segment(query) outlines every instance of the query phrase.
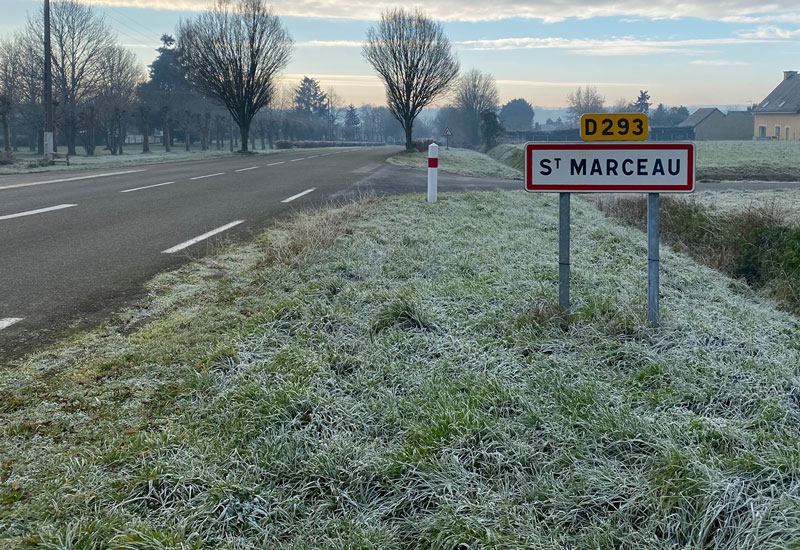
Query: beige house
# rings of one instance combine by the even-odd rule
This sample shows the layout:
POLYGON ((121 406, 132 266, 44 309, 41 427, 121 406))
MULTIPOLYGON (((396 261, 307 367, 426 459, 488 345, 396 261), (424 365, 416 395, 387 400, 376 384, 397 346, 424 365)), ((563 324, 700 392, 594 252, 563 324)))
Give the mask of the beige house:
POLYGON ((754 137, 758 139, 800 140, 800 76, 797 71, 785 71, 783 80, 754 110, 755 119, 754 130, 754 137))

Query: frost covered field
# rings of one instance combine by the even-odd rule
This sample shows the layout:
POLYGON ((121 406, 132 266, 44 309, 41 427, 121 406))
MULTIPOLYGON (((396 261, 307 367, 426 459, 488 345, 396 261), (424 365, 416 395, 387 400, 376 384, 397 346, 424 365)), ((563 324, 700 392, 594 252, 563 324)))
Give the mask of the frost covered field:
POLYGON ((800 141, 758 140, 760 141, 695 141, 697 148, 698 179, 724 180, 789 181, 800 181, 800 141))
POLYGON ((0 548, 489 548, 786 549, 800 546, 800 339, 797 318, 779 311, 743 285, 663 249, 661 330, 645 326, 645 238, 639 231, 619 225, 582 201, 573 201, 574 319, 563 319, 556 306, 556 198, 519 191, 447 195, 431 206, 416 195, 308 214, 255 240, 154 280, 150 302, 123 314, 118 322, 1 371, 0 382, 0 548))
MULTIPOLYGON (((751 140, 747 141, 695 141, 697 161, 697 181, 741 180, 762 181, 800 181, 800 141, 751 140)), ((521 153, 522 145, 500 145, 487 153, 493 158, 522 171, 524 160, 521 153)))
MULTIPOLYGON (((455 148, 448 150, 443 146, 439 147, 439 167, 442 171, 465 176, 494 178, 515 179, 522 180, 522 174, 513 168, 500 163, 481 153, 467 149, 455 148)), ((402 152, 387 159, 390 164, 415 168, 427 168, 428 153, 413 152, 413 153, 402 152)))
POLYGON ((704 191, 696 192, 691 195, 677 196, 689 200, 695 200, 705 206, 724 212, 739 212, 743 210, 754 208, 766 208, 778 210, 783 214, 787 222, 794 225, 800 225, 800 189, 782 189, 766 190, 734 190, 704 191))

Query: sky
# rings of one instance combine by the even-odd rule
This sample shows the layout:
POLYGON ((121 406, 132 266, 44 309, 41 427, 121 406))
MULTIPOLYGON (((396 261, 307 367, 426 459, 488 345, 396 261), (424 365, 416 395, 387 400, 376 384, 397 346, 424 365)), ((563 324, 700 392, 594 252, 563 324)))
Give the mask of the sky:
MULTIPOLYGON (((441 22, 464 71, 474 68, 495 76, 502 103, 520 96, 536 106, 565 107, 567 95, 583 84, 595 85, 610 105, 621 99, 634 100, 640 90, 647 90, 654 104, 681 105, 744 105, 762 100, 781 81, 783 70, 800 70, 800 4, 795 0, 777 0, 764 3, 740 0, 555 0, 540 2, 517 0, 442 0, 419 4, 378 0, 277 0, 271 3, 274 12, 280 16, 296 44, 293 56, 281 79, 288 85, 295 85, 305 75, 318 79, 325 90, 333 87, 346 104, 385 103, 383 87, 361 55, 361 42, 382 11, 396 6, 417 7, 441 22)), ((84 0, 102 13, 122 43, 135 52, 144 67, 154 59, 161 33, 173 33, 180 18, 189 18, 209 5, 206 0, 84 0)), ((26 16, 39 8, 43 0, 1 0, 0 36, 7 36, 25 24, 26 16)))

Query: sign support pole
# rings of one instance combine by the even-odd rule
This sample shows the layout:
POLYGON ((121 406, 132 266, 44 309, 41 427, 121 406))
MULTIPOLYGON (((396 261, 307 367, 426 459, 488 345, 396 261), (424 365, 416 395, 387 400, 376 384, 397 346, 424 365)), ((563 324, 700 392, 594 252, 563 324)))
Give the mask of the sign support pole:
POLYGON ((659 324, 659 193, 648 193, 647 219, 648 233, 648 321, 651 326, 657 327, 659 324))
POLYGON ((559 243, 559 303, 565 314, 569 314, 570 300, 570 232, 570 200, 571 194, 566 192, 561 192, 559 195, 559 231, 558 235, 559 243))

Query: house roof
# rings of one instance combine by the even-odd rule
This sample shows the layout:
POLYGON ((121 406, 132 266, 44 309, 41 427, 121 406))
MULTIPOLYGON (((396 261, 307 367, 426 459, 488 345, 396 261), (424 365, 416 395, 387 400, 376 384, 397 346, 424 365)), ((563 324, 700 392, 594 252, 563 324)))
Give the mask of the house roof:
POLYGON ((677 126, 682 127, 694 127, 696 126, 708 117, 714 112, 719 110, 716 108, 699 108, 686 119, 677 126))
POLYGON ((762 113, 800 113, 800 75, 796 74, 791 74, 780 83, 754 110, 755 114, 762 113))

